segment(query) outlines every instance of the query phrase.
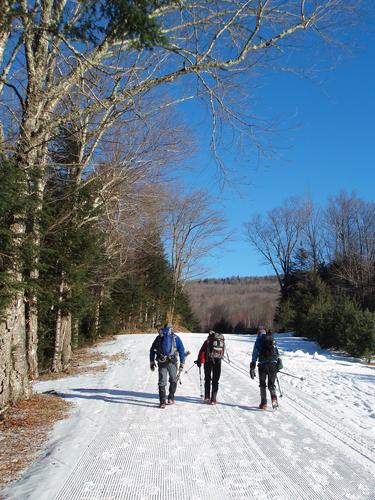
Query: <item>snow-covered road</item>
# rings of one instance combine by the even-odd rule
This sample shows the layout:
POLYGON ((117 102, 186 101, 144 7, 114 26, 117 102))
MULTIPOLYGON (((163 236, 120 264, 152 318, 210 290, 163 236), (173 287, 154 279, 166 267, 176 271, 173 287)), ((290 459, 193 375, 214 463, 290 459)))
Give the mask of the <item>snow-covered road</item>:
MULTIPOLYGON (((375 368, 319 350, 315 344, 286 335, 277 335, 278 344, 283 354, 284 369, 290 373, 306 377, 305 382, 279 374, 284 397, 280 399, 280 411, 258 411, 259 390, 256 382, 251 381, 247 373, 254 337, 226 335, 231 364, 223 363, 217 406, 204 405, 201 399, 198 371, 196 367, 183 377, 177 393, 176 404, 163 410, 158 408, 157 375, 149 370, 148 350, 155 335, 122 336, 99 348, 108 354, 127 349, 130 358, 111 365, 107 372, 48 382, 38 383, 37 391, 53 388, 76 404, 71 417, 57 424, 43 456, 6 493, 6 498, 49 500, 172 499, 180 500, 217 499, 314 499, 375 499, 375 368)), ((186 362, 187 369, 191 366, 205 337, 201 334, 181 334, 185 347, 193 352, 186 362)))

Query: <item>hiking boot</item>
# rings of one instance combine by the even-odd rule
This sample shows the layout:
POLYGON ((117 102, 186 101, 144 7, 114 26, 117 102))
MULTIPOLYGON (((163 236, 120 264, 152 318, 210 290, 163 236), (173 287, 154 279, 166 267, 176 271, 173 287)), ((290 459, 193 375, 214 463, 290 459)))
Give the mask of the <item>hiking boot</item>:
POLYGON ((274 408, 278 408, 279 404, 278 406, 278 401, 275 397, 273 400, 272 398, 272 407, 274 408))
POLYGON ((261 403, 258 408, 262 410, 266 410, 267 408, 267 403, 261 403))
POLYGON ((216 405, 217 403, 216 399, 214 400, 212 400, 210 401, 211 405, 216 405))
POLYGON ((166 405, 165 403, 160 403, 159 408, 163 409, 167 406, 166 405))
POLYGON ((205 403, 210 404, 211 403, 210 398, 205 398, 204 401, 205 403))
POLYGON ((175 404, 175 400, 173 399, 168 399, 168 400, 167 404, 170 405, 175 404))

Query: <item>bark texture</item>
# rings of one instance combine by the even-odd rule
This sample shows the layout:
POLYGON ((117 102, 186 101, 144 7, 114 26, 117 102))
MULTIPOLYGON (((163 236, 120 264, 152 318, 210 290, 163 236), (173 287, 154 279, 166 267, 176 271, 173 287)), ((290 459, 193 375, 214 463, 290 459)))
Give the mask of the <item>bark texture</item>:
POLYGON ((1 408, 24 397, 28 397, 31 391, 28 378, 28 368, 26 354, 25 321, 23 293, 18 292, 11 303, 7 307, 0 325, 0 408, 1 408))

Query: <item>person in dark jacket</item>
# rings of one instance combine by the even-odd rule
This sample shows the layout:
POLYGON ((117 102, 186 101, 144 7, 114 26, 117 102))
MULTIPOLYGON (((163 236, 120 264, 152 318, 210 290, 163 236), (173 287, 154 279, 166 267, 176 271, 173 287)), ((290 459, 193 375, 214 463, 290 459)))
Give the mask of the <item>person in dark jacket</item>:
POLYGON ((259 408, 265 410, 267 409, 267 385, 270 393, 273 408, 278 406, 275 383, 277 372, 277 362, 279 354, 274 338, 270 330, 268 333, 263 327, 259 327, 258 334, 253 349, 252 356, 252 360, 250 364, 250 375, 253 380, 255 377, 255 370, 257 359, 258 361, 258 365, 259 383, 261 400, 259 408))
POLYGON ((179 369, 182 370, 184 366, 185 356, 185 351, 184 346, 181 340, 174 332, 170 323, 167 323, 160 331, 158 336, 154 340, 150 349, 150 369, 154 372, 156 365, 156 360, 158 365, 158 380, 160 408, 165 408, 166 404, 175 404, 175 393, 177 386, 178 358, 177 353, 180 361, 179 369), (169 374, 169 387, 168 400, 166 397, 166 387, 168 379, 169 374))
POLYGON ((225 343, 224 336, 211 330, 207 338, 200 349, 197 360, 195 362, 199 368, 204 364, 204 370, 205 378, 204 391, 205 393, 204 398, 207 403, 216 404, 217 402, 217 396, 221 371, 221 361, 224 356, 225 348, 225 343))

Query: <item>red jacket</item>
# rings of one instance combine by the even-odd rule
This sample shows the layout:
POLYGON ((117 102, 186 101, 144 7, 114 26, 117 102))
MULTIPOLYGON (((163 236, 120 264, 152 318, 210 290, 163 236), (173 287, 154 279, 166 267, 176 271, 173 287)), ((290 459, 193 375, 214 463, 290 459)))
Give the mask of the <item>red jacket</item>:
POLYGON ((206 339, 199 351, 198 356, 198 361, 203 364, 206 362, 207 351, 208 345, 208 339, 206 339))

